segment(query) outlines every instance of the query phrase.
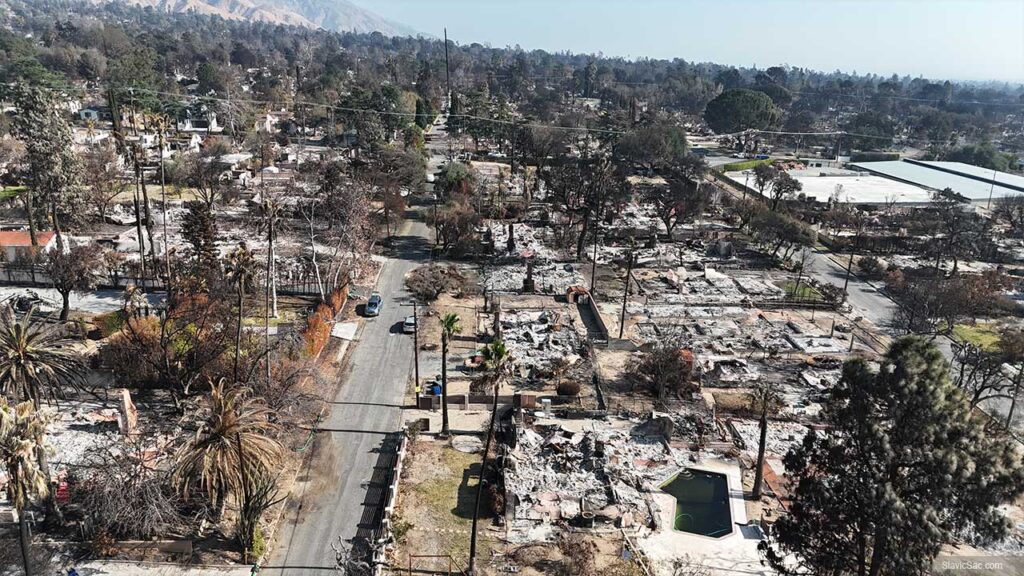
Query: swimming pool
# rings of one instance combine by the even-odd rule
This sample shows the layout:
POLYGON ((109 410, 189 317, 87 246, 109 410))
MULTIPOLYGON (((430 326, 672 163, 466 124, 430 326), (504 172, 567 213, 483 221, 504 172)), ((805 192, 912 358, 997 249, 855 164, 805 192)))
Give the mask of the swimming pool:
POLYGON ((663 484, 660 489, 676 498, 676 506, 673 526, 675 530, 716 538, 724 537, 732 533, 732 524, 727 477, 723 474, 693 469, 684 469, 663 484))

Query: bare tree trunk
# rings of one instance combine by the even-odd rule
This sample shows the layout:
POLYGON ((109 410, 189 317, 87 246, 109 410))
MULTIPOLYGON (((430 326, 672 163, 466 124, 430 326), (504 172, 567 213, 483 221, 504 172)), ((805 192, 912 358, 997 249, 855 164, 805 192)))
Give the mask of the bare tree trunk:
POLYGON ((32 576, 31 557, 30 549, 31 535, 29 531, 28 524, 25 518, 24 510, 18 510, 20 545, 24 571, 26 576, 32 576))
POLYGON ((23 202, 27 215, 31 243, 33 247, 38 247, 37 227, 36 226, 34 210, 34 191, 30 191, 22 195, 23 202))
POLYGON ((235 382, 238 382, 239 372, 239 363, 243 322, 243 289, 240 283, 237 290, 237 299, 238 313, 235 343, 235 349, 233 367, 233 374, 235 382))
POLYGON ((62 298, 62 307, 59 319, 62 322, 67 321, 68 318, 70 305, 69 300, 70 293, 62 290, 60 293, 62 298))
MULTIPOLYGON (((54 491, 49 489, 51 482, 51 476, 49 463, 45 448, 45 436, 41 433, 35 437, 36 447, 36 455, 39 468, 45 479, 48 490, 44 498, 44 507, 46 511, 46 522, 59 524, 63 522, 63 517, 56 502, 54 491)), ((36 394, 31 398, 34 408, 37 412, 41 409, 40 400, 36 394)))
POLYGON ((759 424, 760 430, 758 453, 753 490, 753 498, 756 500, 760 499, 762 494, 763 470, 766 449, 767 431, 767 401, 763 405, 759 424))
POLYGON ((57 213, 56 201, 51 201, 50 208, 52 223, 55 233, 57 245, 57 249, 63 252, 65 248, 64 240, 57 213))

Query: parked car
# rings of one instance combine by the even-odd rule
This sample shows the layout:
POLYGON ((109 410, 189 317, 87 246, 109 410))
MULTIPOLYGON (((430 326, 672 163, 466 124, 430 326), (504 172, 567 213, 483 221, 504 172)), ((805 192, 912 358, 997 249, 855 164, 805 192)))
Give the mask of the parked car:
POLYGON ((404 321, 402 329, 404 333, 408 334, 415 333, 417 328, 416 323, 416 316, 407 316, 404 321))
POLYGON ((379 293, 375 292, 372 293, 367 302, 365 309, 365 316, 378 316, 382 305, 382 299, 379 293))

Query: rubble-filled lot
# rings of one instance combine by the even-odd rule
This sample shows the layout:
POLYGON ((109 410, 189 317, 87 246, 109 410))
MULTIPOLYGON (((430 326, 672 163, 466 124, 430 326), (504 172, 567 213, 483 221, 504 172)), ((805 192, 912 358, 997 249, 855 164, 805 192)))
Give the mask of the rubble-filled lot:
POLYGON ((483 273, 483 284, 485 289, 492 292, 517 293, 523 290, 523 283, 529 276, 533 279, 537 292, 549 294, 564 294, 569 287, 585 284, 584 275, 572 264, 538 263, 531 265, 526 263, 509 264, 486 266, 483 273))

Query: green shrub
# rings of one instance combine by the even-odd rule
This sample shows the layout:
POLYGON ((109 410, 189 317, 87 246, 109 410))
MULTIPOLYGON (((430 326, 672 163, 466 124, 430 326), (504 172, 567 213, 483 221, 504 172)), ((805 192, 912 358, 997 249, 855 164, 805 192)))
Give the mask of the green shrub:
POLYGON ((761 160, 752 160, 740 161, 727 164, 718 167, 718 170, 722 172, 732 172, 749 170, 761 164, 770 164, 775 160, 769 159, 763 159, 761 160))
POLYGON ((256 560, 261 559, 267 550, 267 545, 263 531, 261 527, 257 525, 254 532, 252 546, 250 551, 252 559, 256 560))
POLYGON ((95 319, 95 323, 99 328, 104 339, 121 331, 125 324, 125 315, 123 310, 116 310, 103 314, 97 315, 95 319))

